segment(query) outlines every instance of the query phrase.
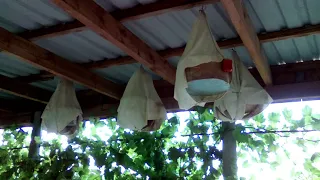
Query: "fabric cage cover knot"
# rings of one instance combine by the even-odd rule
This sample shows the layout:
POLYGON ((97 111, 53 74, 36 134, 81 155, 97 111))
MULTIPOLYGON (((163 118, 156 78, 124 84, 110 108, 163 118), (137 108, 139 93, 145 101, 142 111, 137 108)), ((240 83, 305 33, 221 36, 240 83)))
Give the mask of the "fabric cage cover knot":
POLYGON ((174 97, 178 102, 180 108, 186 110, 196 105, 203 106, 208 102, 212 102, 221 97, 226 93, 229 88, 229 84, 230 80, 225 81, 218 79, 205 79, 203 84, 194 84, 193 88, 201 91, 204 85, 209 85, 209 90, 214 92, 207 94, 191 93, 190 88, 192 84, 187 81, 185 69, 189 68, 194 67, 202 64, 215 62, 214 63, 219 65, 224 58, 222 53, 215 40, 212 34, 209 26, 204 12, 200 11, 198 18, 194 24, 188 41, 186 47, 180 60, 177 67, 175 87, 174 90, 174 97))
POLYGON ((73 82, 70 81, 63 78, 62 77, 57 87, 45 109, 41 117, 42 119, 42 128, 49 132, 58 133, 69 137, 73 137, 78 133, 79 124, 82 120, 82 111, 79 103, 76 96, 75 90, 73 86, 73 82))
POLYGON ((143 68, 139 68, 133 75, 130 79, 127 85, 124 93, 120 101, 120 104, 117 111, 118 113, 117 122, 119 126, 123 128, 127 128, 132 130, 145 131, 154 131, 160 128, 162 123, 166 118, 166 111, 161 100, 156 91, 151 77, 143 68))
POLYGON ((214 113, 217 118, 223 121, 227 121, 244 120, 248 119, 260 113, 273 101, 269 94, 260 85, 251 74, 241 61, 234 50, 232 54, 233 58, 233 63, 232 79, 230 89, 226 94, 226 95, 214 102, 214 113))

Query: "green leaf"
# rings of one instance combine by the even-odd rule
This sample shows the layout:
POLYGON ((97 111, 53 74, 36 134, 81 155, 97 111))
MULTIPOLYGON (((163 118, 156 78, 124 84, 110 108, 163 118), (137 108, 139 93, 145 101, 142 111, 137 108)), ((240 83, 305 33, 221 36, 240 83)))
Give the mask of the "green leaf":
POLYGON ((280 121, 280 114, 279 113, 275 113, 273 112, 268 115, 268 119, 272 128, 275 128, 280 121))
POLYGON ((311 158, 311 162, 313 162, 320 161, 320 153, 318 152, 316 153, 314 153, 311 158))
POLYGON ((289 110, 286 108, 285 108, 282 113, 284 117, 287 121, 291 121, 292 117, 292 113, 293 114, 291 110, 289 110))
POLYGON ((312 120, 313 121, 311 116, 306 116, 304 117, 305 125, 309 125, 312 124, 312 120))
POLYGON ((305 106, 302 110, 304 118, 306 116, 311 116, 312 114, 312 110, 309 106, 305 106))
POLYGON ((179 121, 177 117, 175 116, 171 118, 167 121, 169 122, 173 125, 178 125, 179 123, 179 121))
POLYGON ((170 148, 169 151, 168 155, 169 159, 174 160, 172 161, 177 162, 178 158, 183 156, 183 154, 180 149, 172 148, 170 148))
POLYGON ((199 114, 203 114, 206 110, 206 108, 205 107, 197 106, 194 108, 199 114))
POLYGON ((234 137, 235 138, 237 142, 242 143, 248 143, 249 141, 249 136, 241 132, 246 128, 242 126, 243 125, 237 124, 235 130, 232 132, 234 137))
POLYGON ((264 134, 263 137, 265 141, 265 143, 269 145, 274 143, 276 140, 275 136, 276 137, 274 134, 264 134))
POLYGON ((37 144, 41 144, 41 138, 39 136, 35 136, 34 139, 36 143, 37 144))
POLYGON ((275 161, 270 163, 270 168, 271 166, 272 170, 276 170, 276 168, 281 164, 279 162, 275 161))
POLYGON ((214 120, 214 116, 212 112, 211 114, 209 109, 207 109, 202 113, 201 118, 205 121, 213 121, 214 120))
POLYGON ((245 160, 242 165, 244 169, 245 168, 248 168, 249 167, 249 163, 248 160, 245 160))
POLYGON ((265 122, 265 119, 263 113, 261 113, 259 114, 254 117, 253 118, 254 121, 261 123, 261 124, 265 122))

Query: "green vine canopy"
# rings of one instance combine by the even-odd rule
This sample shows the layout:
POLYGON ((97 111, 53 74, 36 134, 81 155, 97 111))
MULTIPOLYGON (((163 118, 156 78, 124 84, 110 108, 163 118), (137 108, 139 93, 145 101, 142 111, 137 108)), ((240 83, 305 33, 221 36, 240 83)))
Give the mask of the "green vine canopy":
MULTIPOLYGON (((7 128, 2 131, 0 155, 0 179, 85 179, 91 180, 110 179, 128 180, 139 179, 190 179, 194 180, 201 179, 219 179, 222 175, 222 161, 223 153, 222 144, 225 131, 232 131, 233 135, 237 142, 237 154, 239 170, 251 168, 254 163, 265 164, 272 169, 279 167, 284 159, 290 159, 290 149, 285 147, 288 140, 304 152, 310 151, 312 147, 316 147, 319 141, 319 115, 312 113, 311 107, 304 107, 303 112, 303 118, 299 120, 292 120, 292 112, 286 109, 281 113, 271 113, 266 117, 262 114, 256 116, 253 120, 245 121, 236 124, 234 129, 227 129, 222 126, 222 122, 214 118, 212 110, 208 108, 199 108, 193 112, 185 112, 189 117, 184 119, 178 114, 169 114, 169 119, 161 126, 160 130, 153 132, 135 132, 117 127, 115 117, 104 120, 94 119, 82 123, 79 134, 75 138, 67 140, 62 136, 56 136, 48 140, 41 140, 40 136, 35 139, 40 148, 40 154, 35 158, 28 158, 29 145, 31 137, 30 128, 21 128, 13 127, 7 128), (281 121, 282 116, 285 120, 281 121), (316 137, 314 133, 318 133, 316 137)), ((306 179, 320 179, 320 169, 314 164, 319 161, 319 150, 314 152, 311 157, 303 157, 303 168, 291 172, 292 177, 306 179)), ((249 175, 240 179, 260 179, 254 175, 249 175)))

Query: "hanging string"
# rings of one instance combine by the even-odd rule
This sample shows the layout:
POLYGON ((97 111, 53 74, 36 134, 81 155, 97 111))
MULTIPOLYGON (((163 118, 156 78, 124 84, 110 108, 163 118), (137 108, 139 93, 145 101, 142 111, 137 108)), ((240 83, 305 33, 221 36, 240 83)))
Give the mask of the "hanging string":
POLYGON ((204 11, 203 12, 206 10, 206 6, 202 5, 200 11, 204 11))

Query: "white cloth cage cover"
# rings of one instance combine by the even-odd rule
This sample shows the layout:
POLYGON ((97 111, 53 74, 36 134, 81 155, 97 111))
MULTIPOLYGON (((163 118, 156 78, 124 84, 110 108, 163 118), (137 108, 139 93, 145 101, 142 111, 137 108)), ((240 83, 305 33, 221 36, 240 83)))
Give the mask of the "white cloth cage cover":
POLYGON ((42 119, 42 128, 47 131, 60 134, 65 135, 71 138, 75 136, 78 132, 79 124, 82 120, 82 111, 79 103, 76 96, 75 90, 73 86, 73 82, 62 78, 59 83, 57 87, 45 109, 41 117, 42 119))
POLYGON ((185 69, 189 67, 194 67, 204 63, 215 62, 220 62, 224 59, 223 55, 214 38, 209 27, 206 17, 205 13, 202 11, 200 11, 200 15, 196 21, 193 25, 193 28, 185 49, 183 54, 178 64, 176 74, 176 79, 174 91, 174 97, 178 102, 180 109, 189 109, 195 105, 204 106, 206 102, 212 102, 221 97, 227 92, 225 91, 208 96, 193 96, 189 94, 187 90, 188 86, 188 83, 186 78, 185 69))
POLYGON ((232 55, 233 57, 233 66, 232 79, 230 89, 226 94, 226 95, 219 99, 214 102, 214 113, 217 119, 225 121, 246 120, 258 114, 264 110, 273 100, 269 95, 260 85, 251 74, 241 61, 235 51, 232 55))
POLYGON ((156 91, 151 77, 143 68, 139 68, 133 75, 130 79, 127 85, 124 93, 120 101, 120 104, 117 111, 118 113, 117 122, 119 126, 123 128, 127 128, 132 130, 145 131, 154 131, 160 128, 162 123, 166 118, 166 111, 161 100, 156 91))

